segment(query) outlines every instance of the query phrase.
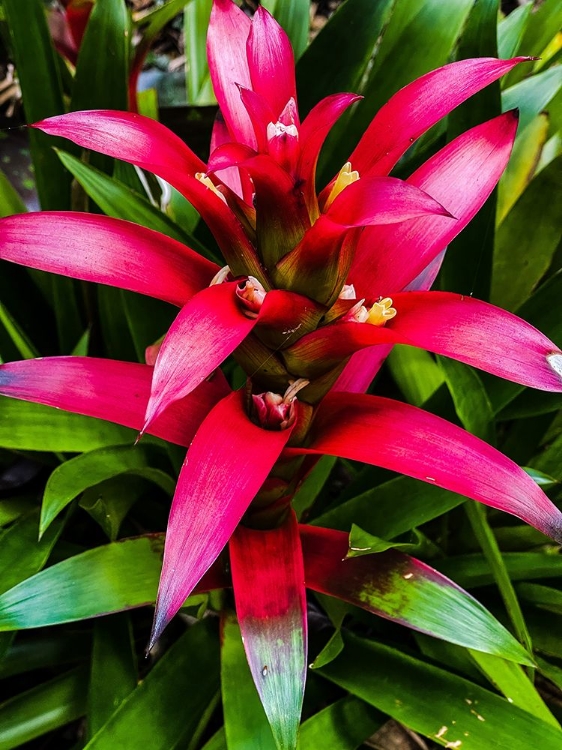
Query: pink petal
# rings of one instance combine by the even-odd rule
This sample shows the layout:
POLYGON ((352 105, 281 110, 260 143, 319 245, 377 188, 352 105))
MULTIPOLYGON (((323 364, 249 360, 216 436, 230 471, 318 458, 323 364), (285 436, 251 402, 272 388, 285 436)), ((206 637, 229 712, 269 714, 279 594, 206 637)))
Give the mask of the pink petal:
POLYGON ((367 129, 350 158, 353 168, 362 173, 368 171, 372 174, 384 175, 388 173, 414 141, 453 109, 480 90, 507 73, 518 64, 531 58, 520 57, 510 60, 499 60, 492 58, 479 58, 458 61, 428 73, 397 92, 379 111, 367 129))
POLYGON ((251 331, 257 321, 246 316, 236 297, 236 281, 211 286, 199 292, 183 307, 163 340, 155 365, 151 396, 147 407, 144 431, 173 402, 184 397, 209 376, 251 331))
MULTIPOLYGON (((230 142, 230 136, 220 110, 215 119, 211 136, 210 151, 211 155, 218 147, 230 142)), ((217 177, 236 194, 243 198, 243 191, 240 170, 234 167, 224 169, 217 173, 217 177)))
POLYGON ((368 176, 348 185, 335 199, 324 215, 334 222, 349 227, 400 223, 409 219, 427 215, 446 217, 450 224, 455 224, 449 211, 430 195, 414 185, 396 178, 386 177, 372 177, 368 176))
POLYGON ((289 39, 281 27, 274 19, 269 12, 259 5, 252 21, 247 43, 247 58, 253 90, 267 102, 274 115, 276 122, 290 98, 296 99, 296 90, 294 56, 289 39))
POLYGON ((442 216, 425 216, 399 226, 369 228, 363 233, 350 274, 350 283, 354 283, 359 297, 372 298, 391 295, 402 290, 421 273, 446 246, 468 223, 481 207, 497 183, 508 161, 517 127, 517 114, 508 112, 466 132, 450 143, 424 164, 408 179, 408 183, 419 187, 445 206, 457 219, 456 223, 442 216))
POLYGON ((103 110, 94 110, 83 112, 74 112, 49 118, 32 126, 52 135, 66 138, 79 145, 130 163, 152 172, 171 184, 191 202, 207 223, 224 254, 253 255, 253 250, 237 218, 221 198, 199 180, 195 178, 195 174, 206 170, 205 164, 173 133, 155 120, 134 113, 103 110))
POLYGON ((219 267, 180 243, 160 233, 129 222, 98 215, 67 212, 37 212, 23 215, 11 216, 0 221, 0 258, 42 270, 123 288, 161 299, 180 307, 198 291, 209 284, 219 267))
POLYGON ((444 292, 409 292, 393 295, 393 303, 399 314, 386 326, 394 335, 403 336, 405 341, 421 348, 453 358, 496 375, 527 386, 552 391, 562 391, 562 354, 555 344, 534 327, 516 316, 497 307, 470 297, 444 292))
POLYGON ((169 129, 152 118, 128 112, 108 110, 76 111, 45 119, 30 126, 52 135, 65 137, 83 147, 134 163, 172 183, 170 176, 205 171, 205 165, 185 143, 169 129), (160 174, 161 170, 168 175, 160 174))
POLYGON ((239 526, 232 536, 229 546, 232 576, 237 615, 248 661, 254 681, 278 747, 295 748, 303 701, 307 661, 307 613, 302 552, 296 515, 292 512, 280 527, 269 530, 256 530, 239 526))
POLYGON ((325 139, 333 126, 344 110, 362 97, 349 93, 341 93, 329 96, 320 101, 310 112, 301 125, 299 136, 301 151, 296 171, 299 180, 303 181, 303 188, 307 205, 317 207, 315 179, 317 163, 320 151, 325 139))
POLYGON ((291 371, 298 371, 305 377, 316 377, 334 366, 344 358, 363 348, 387 343, 403 343, 453 358, 496 375, 524 385, 551 391, 562 391, 562 352, 541 332, 516 316, 492 305, 473 298, 446 292, 408 292, 393 295, 393 305, 399 313, 382 328, 366 324, 339 322, 322 327, 303 337, 283 353, 286 363, 291 371))
POLYGON ((379 466, 437 485, 517 516, 562 543, 562 515, 530 477, 512 461, 486 443, 447 421, 412 406, 388 399, 360 394, 332 393, 327 395, 319 407, 310 437, 309 448, 287 450, 288 454, 328 454, 379 466))
POLYGON ((151 647, 203 575, 217 558, 275 463, 291 434, 291 429, 280 431, 266 431, 253 424, 247 416, 244 407, 244 393, 237 391, 220 401, 206 417, 194 438, 181 471, 172 505, 168 526, 162 573, 151 640, 151 647))
POLYGON ((250 89, 252 88, 246 50, 246 43, 250 32, 251 20, 230 0, 214 0, 211 15, 207 38, 207 53, 213 89, 232 139, 255 148, 256 144, 252 123, 248 114, 240 99, 238 84, 250 89))
MULTIPOLYGON (((107 420, 139 431, 142 426, 150 392, 153 368, 146 365, 87 357, 52 357, 14 362, 0 365, 0 394, 14 398, 55 407, 63 410, 107 420)), ((229 388, 223 377, 219 375, 203 383, 189 396, 176 403, 151 426, 150 433, 179 445, 188 446, 201 422, 212 407, 229 392, 229 388)))

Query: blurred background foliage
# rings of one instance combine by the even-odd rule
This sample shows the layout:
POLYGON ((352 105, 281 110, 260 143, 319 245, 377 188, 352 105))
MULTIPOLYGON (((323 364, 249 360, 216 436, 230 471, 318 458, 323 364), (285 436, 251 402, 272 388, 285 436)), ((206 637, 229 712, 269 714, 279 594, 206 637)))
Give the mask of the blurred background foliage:
MULTIPOLYGON (((0 747, 195 750, 273 748, 273 742, 247 669, 234 616, 223 616, 219 641, 217 611, 233 605, 228 594, 191 597, 148 660, 142 656, 150 628, 169 504, 182 454, 154 437, 133 450, 134 432, 114 425, 30 403, 0 398, 0 747)), ((380 470, 324 457, 302 487, 294 503, 303 520, 393 542, 410 543, 417 554, 477 596, 535 654, 537 669, 530 670, 413 632, 322 596, 310 596, 312 669, 306 695, 300 749, 407 748, 452 747, 446 738, 448 721, 464 729, 463 749, 562 747, 562 557, 549 539, 512 517, 476 505, 446 491, 380 470)), ((356 91, 365 97, 341 119, 323 150, 319 179, 325 183, 337 170, 379 107, 404 84, 449 61, 470 57, 529 55, 537 58, 463 104, 410 149, 394 171, 405 177, 455 135, 507 109, 519 107, 520 125, 512 160, 497 190, 464 233, 451 244, 437 286, 489 300, 521 315, 562 346, 562 67, 561 0, 500 3, 496 0, 320 0, 269 0, 263 3, 286 29, 295 48, 301 115, 330 92, 356 91)), ((95 210, 157 229, 215 258, 219 252, 195 211, 182 197, 143 172, 18 126, 73 109, 134 108, 169 125, 204 158, 216 109, 205 58, 205 38, 211 0, 76 0, 66 5, 38 0, 0 0, 0 216, 31 210, 95 210), (71 6, 90 15, 82 38, 74 38, 74 52, 61 42, 60 23, 71 6)), ((143 361, 145 348, 164 334, 175 313, 165 304, 130 293, 3 264, 0 276, 0 361, 70 353, 143 361)), ((530 473, 558 505, 562 500, 562 396, 527 390, 419 350, 396 346, 375 385, 377 393, 392 395, 454 421, 496 445, 530 473)))

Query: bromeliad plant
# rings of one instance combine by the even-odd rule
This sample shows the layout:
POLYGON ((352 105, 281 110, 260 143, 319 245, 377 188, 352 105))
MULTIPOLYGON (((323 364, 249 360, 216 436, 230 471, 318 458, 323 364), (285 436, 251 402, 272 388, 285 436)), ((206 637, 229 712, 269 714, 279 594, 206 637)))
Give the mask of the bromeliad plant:
POLYGON ((36 128, 151 171, 183 193, 206 221, 227 263, 223 269, 179 242, 139 226, 99 215, 55 212, 9 217, 1 223, 0 258, 28 266, 146 294, 182 308, 163 340, 147 351, 147 365, 79 357, 57 357, 11 363, 0 366, 0 393, 116 422, 188 447, 171 508, 151 646, 194 589, 232 585, 248 663, 279 749, 296 747, 307 662, 306 586, 433 635, 529 664, 525 651, 474 599, 423 563, 396 551, 344 561, 349 544, 343 532, 299 525, 290 501, 320 455, 338 456, 407 474, 515 515, 562 543, 562 514, 523 470, 489 445, 452 424, 412 406, 365 393, 393 343, 403 343, 453 358, 519 384, 562 392, 562 352, 536 329, 513 315, 471 297, 430 291, 448 243, 466 226, 491 193, 507 163, 517 128, 517 114, 510 111, 459 136, 403 181, 386 176, 413 142, 457 105, 525 60, 474 59, 450 64, 403 88, 380 110, 338 175, 317 194, 315 174, 319 151, 333 123, 358 97, 347 93, 324 98, 301 123, 296 102, 293 55, 285 33, 262 7, 251 20, 230 0, 214 0, 208 39, 209 66, 221 114, 214 129, 210 161, 206 166, 185 144, 156 122, 131 113, 108 111, 75 112, 36 123, 36 128), (247 376, 245 388, 232 391, 219 367, 232 354, 247 376), (452 623, 446 616, 447 602, 463 608, 463 622, 452 623), (231 579, 226 579, 221 555, 228 543, 231 579))

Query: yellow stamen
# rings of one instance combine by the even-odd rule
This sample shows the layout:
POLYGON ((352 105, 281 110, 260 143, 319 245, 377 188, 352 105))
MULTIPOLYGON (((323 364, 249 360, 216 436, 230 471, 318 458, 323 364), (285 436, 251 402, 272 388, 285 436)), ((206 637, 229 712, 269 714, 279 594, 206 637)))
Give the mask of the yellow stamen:
POLYGON ((341 169, 338 175, 324 206, 324 211, 326 211, 338 195, 349 185, 359 179, 359 172, 351 169, 351 163, 347 162, 341 169))
POLYGON ((225 197, 218 189, 214 184, 210 178, 205 173, 201 172, 195 173, 195 178, 197 179, 210 189, 226 204, 227 202, 225 197))
POLYGON ((375 302, 368 312, 368 316, 365 322, 377 326, 383 326, 387 322, 396 316, 397 312, 395 308, 392 307, 392 299, 388 297, 382 298, 379 301, 375 302))

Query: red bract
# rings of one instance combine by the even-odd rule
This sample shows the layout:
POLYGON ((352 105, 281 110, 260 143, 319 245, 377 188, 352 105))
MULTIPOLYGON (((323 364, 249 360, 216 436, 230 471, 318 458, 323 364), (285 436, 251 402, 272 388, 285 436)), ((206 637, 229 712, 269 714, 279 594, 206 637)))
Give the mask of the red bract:
POLYGON ((171 511, 152 641, 158 636, 232 537, 230 547, 236 604, 251 670, 279 748, 294 748, 304 685, 306 656, 305 584, 426 632, 452 639, 440 616, 428 617, 427 600, 462 602, 465 630, 459 622, 457 641, 523 661, 526 657, 514 641, 474 600, 426 565, 396 552, 341 562, 347 539, 338 531, 298 529, 289 504, 314 455, 329 454, 384 466, 514 514, 562 542, 562 515, 521 468, 487 444, 441 419, 410 406, 363 393, 393 343, 406 343, 445 355, 522 384, 562 392, 562 353, 534 327, 489 304, 450 293, 429 291, 447 245, 479 210, 496 184, 508 160, 517 127, 517 115, 510 111, 459 136, 403 182, 386 175, 413 141, 456 106, 524 60, 466 60, 442 67, 401 90, 380 110, 341 172, 317 195, 315 188, 317 156, 333 122, 357 98, 351 94, 334 95, 317 104, 301 125, 297 108, 292 50, 283 31, 261 6, 251 21, 231 0, 215 0, 207 42, 211 74, 223 118, 216 126, 209 166, 160 124, 129 112, 76 112, 37 123, 34 127, 154 172, 187 196, 208 224, 228 265, 223 270, 172 239, 122 221, 84 214, 42 213, 6 218, 2 223, 0 257, 17 263, 151 295, 182 308, 160 346, 150 350, 155 367, 77 358, 54 358, 0 366, 0 393, 116 421, 190 447, 180 475, 171 511), (217 367, 232 353, 248 376, 245 391, 231 393, 217 367), (482 625, 495 631, 495 644, 477 640, 482 625))

